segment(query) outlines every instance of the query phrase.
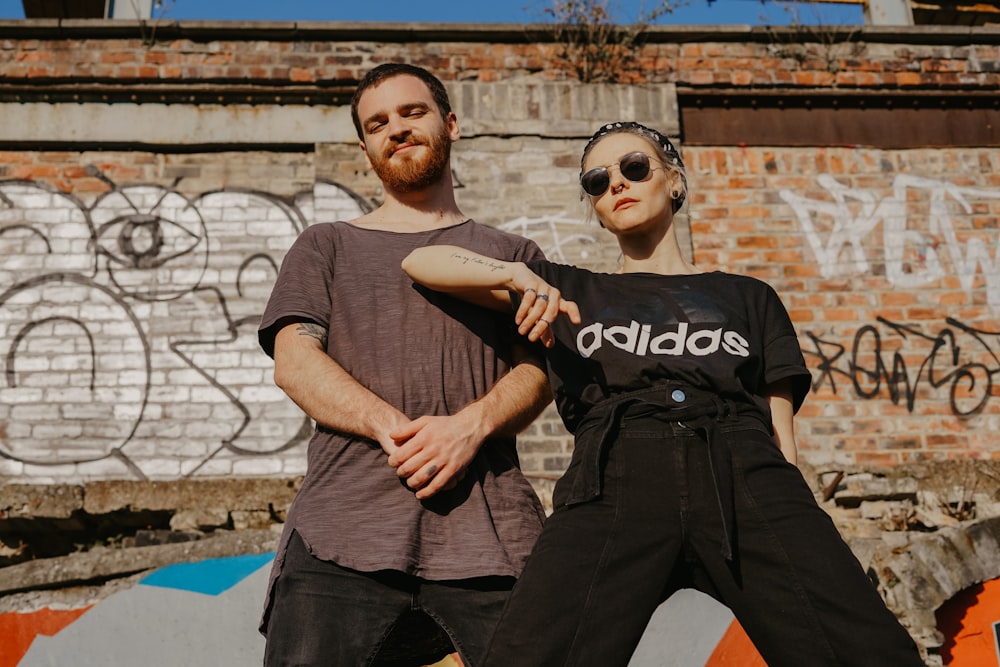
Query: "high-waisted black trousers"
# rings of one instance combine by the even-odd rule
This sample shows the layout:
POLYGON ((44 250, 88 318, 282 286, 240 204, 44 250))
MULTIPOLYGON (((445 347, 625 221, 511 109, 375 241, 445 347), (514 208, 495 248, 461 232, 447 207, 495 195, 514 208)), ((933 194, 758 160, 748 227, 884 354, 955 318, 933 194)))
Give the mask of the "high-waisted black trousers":
POLYGON ((694 588, 713 596, 732 610, 770 667, 921 667, 923 663, 912 639, 885 605, 827 514, 819 507, 797 468, 787 462, 761 422, 744 418, 721 423, 714 434, 731 453, 734 515, 733 560, 721 556, 722 519, 705 436, 660 416, 625 416, 605 451, 600 498, 565 508, 566 484, 557 485, 554 500, 557 509, 549 519, 504 612, 486 659, 488 667, 626 666, 655 608, 679 588, 694 588))

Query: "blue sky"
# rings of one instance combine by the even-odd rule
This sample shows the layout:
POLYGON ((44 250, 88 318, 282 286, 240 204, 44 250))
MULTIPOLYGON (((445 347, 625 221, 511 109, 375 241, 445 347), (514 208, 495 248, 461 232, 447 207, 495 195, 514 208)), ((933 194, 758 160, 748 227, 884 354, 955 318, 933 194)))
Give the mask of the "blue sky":
MULTIPOLYGON (((163 0, 163 15, 167 18, 181 20, 296 20, 395 22, 529 23, 547 20, 542 9, 552 5, 551 0, 233 0, 163 0)), ((862 5, 844 4, 747 0, 679 0, 677 10, 657 23, 683 25, 763 24, 784 25, 796 22, 803 24, 863 24, 862 5)), ((655 6, 656 0, 609 0, 609 6, 622 22, 633 22, 641 9, 655 6)), ((0 18, 24 18, 21 0, 0 0, 0 18)))

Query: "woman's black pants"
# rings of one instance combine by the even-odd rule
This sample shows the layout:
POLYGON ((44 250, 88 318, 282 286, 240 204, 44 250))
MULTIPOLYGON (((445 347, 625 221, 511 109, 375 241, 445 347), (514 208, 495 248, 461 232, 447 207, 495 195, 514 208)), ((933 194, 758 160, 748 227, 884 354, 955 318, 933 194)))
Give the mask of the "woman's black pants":
POLYGON ((721 424, 714 435, 731 454, 734 518, 732 560, 721 555, 722 517, 704 433, 658 417, 625 417, 605 451, 600 498, 562 508, 569 483, 557 485, 554 500, 557 510, 550 517, 505 610, 485 662, 492 667, 626 666, 655 608, 679 588, 693 588, 709 594, 730 608, 770 667, 904 667, 924 665, 914 642, 888 609, 826 513, 819 507, 797 468, 786 461, 761 422, 743 417, 721 424))

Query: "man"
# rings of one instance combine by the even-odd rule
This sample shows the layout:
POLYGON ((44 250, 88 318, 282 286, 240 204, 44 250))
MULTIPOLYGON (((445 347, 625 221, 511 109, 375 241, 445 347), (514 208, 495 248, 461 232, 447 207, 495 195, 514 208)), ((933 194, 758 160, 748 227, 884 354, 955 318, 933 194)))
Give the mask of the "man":
POLYGON ((412 249, 431 243, 454 243, 518 261, 542 256, 534 242, 468 221, 456 204, 449 161, 451 144, 459 138, 458 124, 441 81, 422 68, 389 63, 373 69, 361 81, 352 102, 352 115, 367 163, 384 184, 384 204, 354 221, 312 225, 302 233, 285 258, 259 330, 261 346, 275 359, 275 382, 318 424, 309 446, 307 474, 288 515, 275 562, 262 627, 266 636, 265 665, 372 665, 385 639, 417 611, 423 611, 442 627, 467 666, 479 659, 512 586, 538 534, 544 514, 534 493, 519 471, 513 436, 538 415, 552 397, 539 361, 519 353, 511 317, 417 289, 399 267, 412 249))

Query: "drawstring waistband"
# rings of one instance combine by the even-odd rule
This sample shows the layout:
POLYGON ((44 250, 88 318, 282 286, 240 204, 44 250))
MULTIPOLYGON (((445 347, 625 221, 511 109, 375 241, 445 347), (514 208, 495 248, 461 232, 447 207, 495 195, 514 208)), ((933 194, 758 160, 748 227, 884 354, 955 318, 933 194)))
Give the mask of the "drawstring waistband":
POLYGON ((715 394, 681 384, 671 383, 650 388, 618 395, 594 405, 578 425, 575 435, 575 448, 580 449, 581 464, 576 474, 566 506, 583 503, 598 497, 601 492, 600 462, 612 431, 631 407, 639 405, 664 408, 662 417, 703 434, 708 445, 709 462, 714 482, 716 498, 723 526, 721 553, 726 560, 731 560, 733 551, 732 539, 734 522, 733 477, 730 453, 722 444, 719 434, 719 424, 745 416, 753 416, 762 423, 765 419, 757 406, 722 398, 715 394))

